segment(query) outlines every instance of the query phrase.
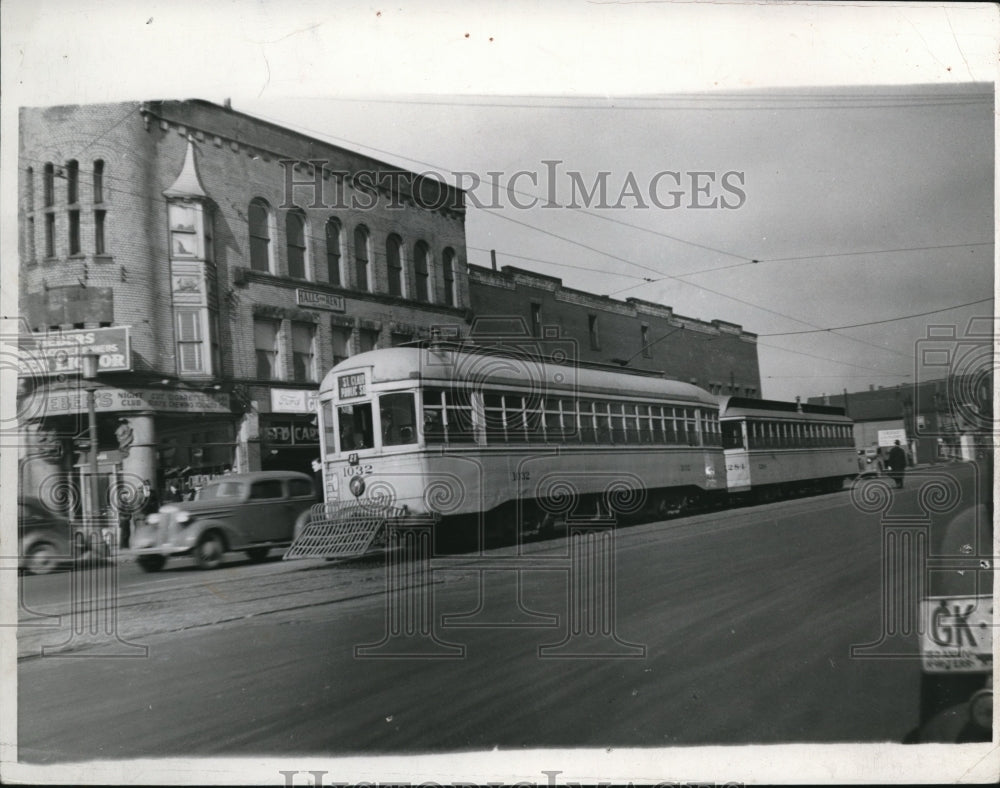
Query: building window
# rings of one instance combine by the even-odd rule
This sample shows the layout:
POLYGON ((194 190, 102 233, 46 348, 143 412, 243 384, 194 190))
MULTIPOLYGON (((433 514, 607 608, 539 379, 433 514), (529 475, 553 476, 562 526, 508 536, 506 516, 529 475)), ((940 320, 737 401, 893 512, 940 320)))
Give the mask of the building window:
POLYGON ((386 250, 388 281, 388 289, 389 295, 396 296, 403 296, 402 259, 401 250, 402 242, 398 235, 392 234, 387 240, 386 250))
POLYGON ((55 258, 55 214, 50 212, 45 215, 45 254, 46 258, 55 258))
POLYGON ((442 258, 442 267, 444 283, 444 292, 445 304, 448 306, 457 306, 457 296, 455 288, 455 253, 453 249, 449 247, 444 250, 442 258))
POLYGON ((356 289, 364 291, 369 291, 369 234, 367 228, 363 225, 359 225, 354 232, 355 258, 355 269, 356 289))
POLYGON ((330 218, 326 224, 327 279, 330 284, 336 286, 342 286, 340 262, 341 258, 341 239, 340 226, 336 219, 330 218))
POLYGON ((413 341, 413 334, 402 332, 392 332, 390 338, 391 346, 396 347, 405 346, 413 341))
POLYGON ((102 255, 106 254, 105 232, 105 220, 106 212, 103 210, 98 210, 94 212, 94 251, 95 255, 102 255))
POLYGON ((298 210, 294 210, 286 213, 286 235, 287 245, 288 275, 294 278, 307 279, 306 226, 305 214, 298 210))
POLYGON ((415 291, 414 295, 417 301, 426 302, 430 300, 429 279, 429 246, 423 241, 418 241, 415 246, 414 251, 414 279, 415 291))
POLYGON ((270 208, 266 202, 258 198, 251 202, 249 208, 250 266, 252 270, 266 272, 272 271, 270 241, 271 237, 270 228, 270 208))
POLYGON ((380 331, 373 329, 361 329, 359 332, 359 352, 366 352, 376 349, 380 331))
POLYGON ((600 350, 600 341, 598 327, 598 317, 595 315, 588 315, 588 331, 591 350, 600 350))
POLYGON ((334 325, 331 331, 331 342, 333 354, 333 364, 336 365, 350 357, 350 343, 352 332, 350 327, 334 325))
POLYGON ((31 260, 35 260, 35 220, 33 216, 29 216, 27 219, 27 230, 26 247, 27 259, 31 260))
POLYGON ((203 373, 207 371, 204 364, 204 340, 201 309, 177 309, 175 313, 176 319, 177 343, 178 373, 182 375, 203 373))
POLYGON ((292 322, 293 379, 297 382, 315 382, 316 378, 315 359, 315 326, 310 323, 292 322))
POLYGON ((644 324, 641 327, 641 348, 642 356, 650 359, 651 355, 649 333, 649 327, 644 324))
POLYGON ((531 306, 531 331, 533 337, 541 337, 541 304, 532 301, 531 306))
POLYGON ((46 163, 43 173, 44 207, 52 207, 54 204, 54 167, 52 163, 46 163))
POLYGON ((69 255, 78 255, 81 253, 80 240, 80 210, 69 210, 68 216, 69 220, 69 233, 68 237, 69 243, 69 255))
POLYGON ((194 206, 177 203, 171 203, 168 207, 168 213, 171 249, 171 256, 175 258, 185 258, 200 257, 198 238, 198 223, 197 211, 194 206))
POLYGON ((79 202, 79 166, 77 160, 72 160, 67 163, 67 204, 73 205, 79 202))
POLYGON ((34 175, 33 168, 29 166, 26 168, 25 181, 25 188, 24 192, 25 200, 25 208, 26 212, 32 212, 34 209, 34 184, 33 179, 34 175))
POLYGON ((94 162, 93 177, 93 202, 99 204, 104 202, 104 160, 97 160, 94 162))
POLYGON ((257 373, 257 378, 263 380, 281 380, 280 357, 278 341, 280 322, 272 320, 254 319, 254 333, 257 373))

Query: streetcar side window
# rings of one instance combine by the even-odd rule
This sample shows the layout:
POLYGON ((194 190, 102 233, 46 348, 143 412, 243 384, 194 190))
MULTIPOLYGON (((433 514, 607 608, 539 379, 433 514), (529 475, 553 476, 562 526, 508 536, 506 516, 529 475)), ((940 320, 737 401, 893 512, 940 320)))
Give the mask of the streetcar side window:
POLYGON ((745 448, 743 443, 742 422, 738 421, 725 421, 721 423, 722 431, 722 445, 724 449, 741 449, 745 448))
POLYGON ((373 437, 372 410, 371 403, 357 403, 350 405, 343 405, 338 408, 338 417, 341 452, 374 447, 373 437))
POLYGON ((444 404, 443 406, 444 394, 442 390, 424 390, 423 397, 423 430, 426 444, 443 444, 445 440, 444 404))
POLYGON ((327 400, 322 403, 321 416, 323 427, 325 449, 327 454, 333 454, 335 451, 335 439, 336 431, 332 400, 327 400))
POLYGON ((472 407, 470 399, 471 395, 467 392, 459 390, 447 390, 445 394, 447 420, 446 425, 447 440, 451 443, 475 443, 472 415, 472 407))
POLYGON ((380 396, 379 403, 383 446, 391 446, 404 445, 416 443, 415 414, 414 397, 412 393, 393 393, 380 396))

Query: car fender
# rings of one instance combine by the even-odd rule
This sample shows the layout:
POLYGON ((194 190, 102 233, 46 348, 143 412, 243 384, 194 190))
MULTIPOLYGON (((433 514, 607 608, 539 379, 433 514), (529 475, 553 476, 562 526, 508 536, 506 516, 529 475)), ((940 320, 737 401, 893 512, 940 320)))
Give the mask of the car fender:
POLYGON ((202 538, 203 534, 211 530, 215 530, 221 532, 225 541, 227 550, 239 549, 241 543, 236 532, 231 528, 227 524, 224 520, 212 519, 197 519, 188 525, 187 531, 193 535, 189 542, 193 546, 202 538))

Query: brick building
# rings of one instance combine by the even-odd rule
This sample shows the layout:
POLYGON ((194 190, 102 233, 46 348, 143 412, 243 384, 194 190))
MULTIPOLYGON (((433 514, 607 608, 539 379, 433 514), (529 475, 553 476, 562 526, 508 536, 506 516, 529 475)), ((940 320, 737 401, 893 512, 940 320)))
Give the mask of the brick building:
POLYGON ((469 298, 478 325, 488 325, 487 318, 512 318, 536 338, 553 334, 574 340, 581 361, 657 373, 695 384, 715 394, 760 397, 761 388, 755 334, 744 331, 739 325, 719 320, 705 321, 676 314, 671 307, 633 298, 622 301, 566 287, 559 278, 536 274, 507 265, 497 270, 469 265, 469 298))
POLYGON ((204 100, 152 102, 21 109, 19 154, 20 294, 25 364, 18 384, 21 427, 33 437, 21 460, 24 491, 61 501, 71 516, 87 505, 86 462, 79 439, 86 434, 86 400, 79 388, 79 351, 101 355, 96 398, 102 507, 113 485, 145 480, 162 490, 168 480, 185 478, 194 484, 227 470, 282 468, 308 470, 319 449, 311 405, 318 382, 337 360, 365 350, 419 339, 438 327, 459 336, 466 330, 469 306, 462 192, 361 155, 204 100))

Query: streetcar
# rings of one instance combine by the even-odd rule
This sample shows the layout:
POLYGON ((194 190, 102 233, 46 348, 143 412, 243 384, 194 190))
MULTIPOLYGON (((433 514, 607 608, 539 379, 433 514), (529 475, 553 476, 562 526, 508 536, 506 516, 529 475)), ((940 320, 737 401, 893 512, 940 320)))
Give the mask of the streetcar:
POLYGON ((405 512, 408 517, 434 518, 438 532, 475 538, 481 529, 506 539, 518 529, 541 532, 574 517, 669 515, 724 492, 726 483, 717 398, 693 384, 663 378, 569 364, 508 349, 486 350, 432 343, 424 346, 380 349, 352 356, 335 366, 321 382, 318 399, 324 491, 327 506, 354 504, 405 512))
POLYGON ((735 498, 765 501, 795 494, 841 490, 845 480, 859 475, 853 436, 853 424, 841 408, 828 406, 736 397, 721 400, 719 411, 728 493, 735 498))

